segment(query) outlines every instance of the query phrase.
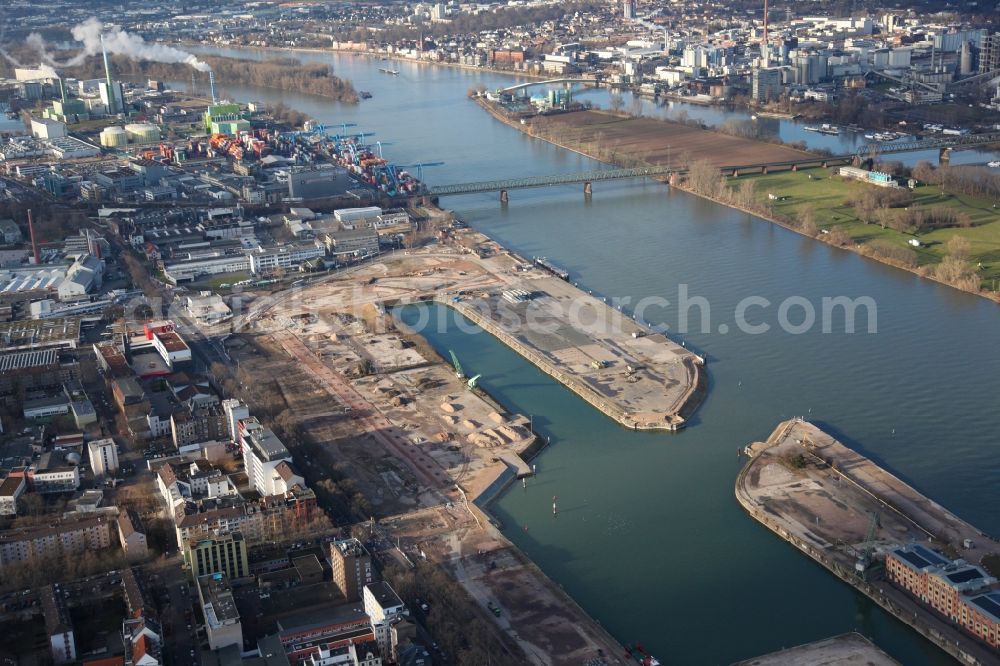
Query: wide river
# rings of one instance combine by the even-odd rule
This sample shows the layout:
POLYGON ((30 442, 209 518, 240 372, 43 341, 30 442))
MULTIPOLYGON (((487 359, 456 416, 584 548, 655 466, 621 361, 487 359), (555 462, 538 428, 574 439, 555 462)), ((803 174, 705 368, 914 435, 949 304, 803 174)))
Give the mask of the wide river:
MULTIPOLYGON (((1000 447, 996 427, 1000 396, 1000 312, 996 305, 805 238, 764 221, 651 182, 598 183, 588 203, 577 186, 512 192, 509 207, 501 208, 495 195, 460 196, 442 201, 472 225, 525 256, 545 256, 570 271, 580 286, 607 297, 662 297, 676 305, 681 285, 710 305, 710 325, 702 331, 699 310, 692 307, 688 330, 677 337, 709 358, 710 394, 685 431, 675 434, 637 434, 618 427, 487 335, 432 329, 425 333, 439 350, 454 349, 487 389, 512 410, 533 415, 536 429, 553 442, 537 459, 538 477, 511 489, 492 507, 507 535, 623 643, 642 642, 666 664, 721 664, 857 628, 905 664, 949 664, 944 654, 744 514, 733 497, 734 478, 744 461, 736 454, 746 443, 766 437, 782 418, 807 416, 986 532, 1000 535, 1000 447), (845 334, 842 316, 799 335, 782 330, 779 303, 800 298, 787 317, 794 325, 802 321, 802 299, 813 305, 820 321, 823 297, 870 297, 877 306, 877 332, 870 333, 861 315, 854 334, 845 334), (772 326, 765 334, 742 333, 735 324, 738 303, 749 297, 765 297, 772 305, 750 309, 747 319, 772 326), (558 496, 559 518, 551 516, 552 496, 558 496)), ((512 79, 491 74, 348 57, 308 56, 331 61, 337 72, 374 96, 358 106, 343 106, 318 97, 219 85, 242 101, 284 102, 330 124, 349 122, 374 133, 397 163, 445 161, 424 174, 431 184, 594 169, 601 164, 526 136, 496 121, 464 97, 479 82, 496 89, 512 79), (400 69, 398 77, 379 73, 379 66, 400 69)), ((646 309, 644 319, 678 328, 680 312, 675 305, 646 309)))

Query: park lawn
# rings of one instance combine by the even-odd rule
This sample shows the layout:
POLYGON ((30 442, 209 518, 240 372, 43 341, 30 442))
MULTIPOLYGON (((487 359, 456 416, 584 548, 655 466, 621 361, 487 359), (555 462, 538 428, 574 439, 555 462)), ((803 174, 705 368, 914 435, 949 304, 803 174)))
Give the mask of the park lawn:
POLYGON ((967 214, 972 222, 972 227, 940 229, 913 235, 862 223, 846 203, 856 191, 876 186, 841 178, 835 169, 814 168, 761 175, 749 175, 730 180, 730 186, 737 186, 737 182, 749 178, 756 183, 757 198, 762 203, 771 203, 774 212, 795 220, 803 208, 811 205, 816 223, 821 230, 839 226, 857 243, 864 244, 879 239, 914 250, 920 265, 938 264, 946 253, 946 243, 954 235, 966 237, 971 242, 973 262, 982 264, 979 273, 985 286, 991 288, 993 280, 1000 280, 1000 208, 994 209, 992 201, 962 195, 948 196, 936 186, 918 186, 914 191, 914 203, 925 208, 938 207, 953 208, 967 214), (907 242, 916 237, 921 243, 921 248, 911 248, 907 242), (768 194, 783 198, 776 201, 769 201, 768 194))

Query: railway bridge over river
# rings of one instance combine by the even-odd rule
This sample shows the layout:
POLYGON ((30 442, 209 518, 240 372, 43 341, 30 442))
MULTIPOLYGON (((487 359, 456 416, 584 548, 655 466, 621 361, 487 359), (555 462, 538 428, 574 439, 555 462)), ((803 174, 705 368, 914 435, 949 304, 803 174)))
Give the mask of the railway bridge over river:
MULTIPOLYGON (((956 148, 992 145, 1000 143, 1000 133, 951 136, 902 142, 877 142, 864 144, 853 154, 830 156, 804 154, 801 158, 786 161, 739 165, 723 165, 719 167, 721 172, 732 176, 755 173, 767 173, 773 170, 796 170, 809 167, 826 167, 850 164, 882 155, 935 149, 939 150, 939 160, 947 164, 949 152, 956 148)), ((429 187, 425 195, 435 197, 492 192, 499 192, 501 202, 507 202, 509 190, 545 187, 572 184, 583 184, 585 195, 591 195, 593 182, 650 177, 669 177, 674 174, 683 174, 687 169, 679 165, 660 165, 641 167, 601 169, 592 171, 530 176, 496 180, 459 183, 429 187)))

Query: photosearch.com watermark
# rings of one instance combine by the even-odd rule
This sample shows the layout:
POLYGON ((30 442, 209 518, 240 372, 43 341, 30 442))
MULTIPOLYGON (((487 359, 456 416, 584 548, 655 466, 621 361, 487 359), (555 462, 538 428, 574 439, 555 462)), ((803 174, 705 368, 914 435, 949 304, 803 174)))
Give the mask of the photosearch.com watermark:
MULTIPOLYGON (((401 297, 388 304, 379 303, 362 285, 343 290, 333 300, 317 299, 307 294, 308 285, 261 297, 245 297, 237 291, 229 300, 233 332, 252 328, 260 332, 300 326, 304 321, 326 317, 339 309, 373 304, 390 316, 369 321, 373 333, 388 332, 390 320, 418 333, 433 330, 441 334, 452 328, 473 334, 486 327, 513 335, 570 335, 566 327, 598 336, 628 336, 643 329, 649 332, 680 335, 693 334, 731 334, 760 335, 777 332, 798 336, 818 331, 823 334, 874 334, 878 332, 878 307, 872 296, 839 296, 811 298, 792 294, 780 300, 750 294, 733 305, 714 308, 707 297, 691 294, 688 284, 679 284, 674 300, 658 295, 635 298, 627 296, 604 299, 586 294, 556 297, 543 292, 513 292, 440 295, 439 301, 452 306, 432 308, 433 299, 401 297)), ((124 303, 125 319, 140 321, 158 317, 189 319, 193 316, 183 298, 174 298, 166 308, 160 299, 139 296, 124 303)))
POLYGON ((878 310, 876 301, 871 296, 849 297, 844 295, 814 298, 792 295, 777 301, 758 295, 748 295, 727 309, 727 316, 720 318, 707 297, 691 294, 687 284, 679 284, 675 301, 656 295, 634 299, 628 296, 606 299, 606 307, 596 307, 593 297, 558 299, 530 294, 522 300, 508 300, 503 297, 456 299, 450 303, 465 317, 449 316, 447 309, 438 309, 435 316, 429 307, 410 308, 409 312, 396 308, 393 313, 397 320, 419 333, 434 325, 440 333, 453 325, 468 333, 481 330, 477 323, 486 322, 510 333, 556 334, 567 324, 576 329, 604 334, 629 334, 625 323, 630 320, 655 332, 667 334, 730 334, 761 335, 776 331, 792 335, 802 335, 817 331, 823 334, 876 334, 878 330, 878 310), (671 318, 676 322, 673 326, 664 322, 671 318))

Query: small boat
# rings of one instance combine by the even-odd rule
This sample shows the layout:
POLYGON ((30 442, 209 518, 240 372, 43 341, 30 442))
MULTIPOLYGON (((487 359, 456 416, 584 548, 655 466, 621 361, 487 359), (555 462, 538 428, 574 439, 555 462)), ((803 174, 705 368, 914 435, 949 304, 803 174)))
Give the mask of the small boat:
POLYGON ((372 98, 372 93, 371 93, 367 91, 359 91, 359 96, 363 99, 368 99, 372 98))
POLYGON ((817 127, 809 126, 803 128, 807 131, 830 135, 840 135, 840 128, 829 124, 825 123, 817 127))
POLYGON ((864 137, 867 140, 873 140, 875 139, 875 135, 873 134, 865 134, 864 137))
POLYGON ((992 161, 987 164, 988 167, 995 168, 1000 168, 1000 161, 992 161))
POLYGON ((386 68, 379 68, 379 71, 386 74, 392 75, 394 76, 399 74, 399 72, 400 71, 386 68))

